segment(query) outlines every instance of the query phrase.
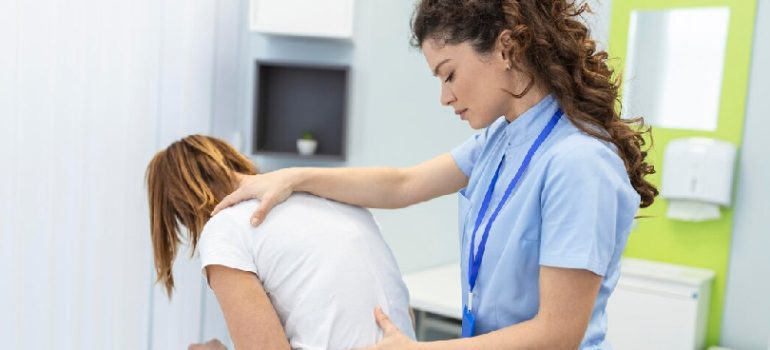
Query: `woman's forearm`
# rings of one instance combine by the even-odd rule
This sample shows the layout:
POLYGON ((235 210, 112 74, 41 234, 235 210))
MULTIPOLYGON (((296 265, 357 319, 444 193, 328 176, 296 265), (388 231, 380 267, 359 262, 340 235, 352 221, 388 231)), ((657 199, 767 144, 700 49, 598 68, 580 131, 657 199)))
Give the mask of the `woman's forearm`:
POLYGON ((577 349, 585 335, 592 313, 593 307, 603 278, 588 270, 540 266, 540 303, 538 313, 530 320, 515 324, 477 337, 442 342, 418 344, 421 349, 577 349))
POLYGON ((342 202, 365 207, 376 208, 400 208, 414 204, 414 197, 404 192, 407 184, 407 178, 406 171, 398 168, 376 167, 358 167, 356 168, 295 168, 286 170, 292 172, 291 178, 292 186, 295 191, 305 192, 342 202))
POLYGON ((303 191, 342 202, 370 208, 401 208, 456 192, 467 185, 468 177, 462 172, 449 154, 444 154, 414 166, 403 168, 376 167, 340 168, 301 168, 287 169, 290 173, 290 183, 294 191, 303 191))
POLYGON ((315 195, 354 205, 372 208, 401 208, 440 196, 456 192, 467 185, 468 179, 448 153, 409 168, 370 167, 348 168, 290 168, 257 175, 242 175, 238 180, 238 189, 221 200, 210 214, 214 215, 223 209, 245 200, 256 198, 262 200, 262 204, 252 216, 252 225, 256 226, 263 220, 271 208, 287 199, 292 192, 308 192, 315 195))
POLYGON ((541 319, 531 319, 499 330, 475 337, 433 342, 419 343, 418 348, 422 350, 487 349, 505 350, 522 349, 578 349, 580 342, 580 338, 570 337, 560 331, 554 324, 548 325, 541 319))

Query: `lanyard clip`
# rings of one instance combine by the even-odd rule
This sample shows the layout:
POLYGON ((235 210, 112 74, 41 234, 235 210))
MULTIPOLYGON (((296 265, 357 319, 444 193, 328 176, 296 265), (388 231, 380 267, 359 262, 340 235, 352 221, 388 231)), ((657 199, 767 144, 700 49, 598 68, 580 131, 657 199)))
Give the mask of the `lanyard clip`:
POLYGON ((473 307, 473 292, 471 291, 469 291, 467 301, 467 305, 468 311, 472 311, 473 307))

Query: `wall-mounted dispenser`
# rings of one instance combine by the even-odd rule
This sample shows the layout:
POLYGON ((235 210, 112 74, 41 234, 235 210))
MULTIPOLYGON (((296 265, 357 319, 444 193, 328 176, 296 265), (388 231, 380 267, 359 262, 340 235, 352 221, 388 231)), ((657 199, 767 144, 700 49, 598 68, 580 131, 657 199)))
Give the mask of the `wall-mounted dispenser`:
POLYGON ((708 138, 685 138, 671 141, 665 150, 663 166, 663 181, 661 197, 669 199, 667 216, 673 219, 689 221, 701 221, 712 220, 720 218, 719 206, 729 206, 731 201, 731 193, 736 153, 736 147, 730 143, 708 138))

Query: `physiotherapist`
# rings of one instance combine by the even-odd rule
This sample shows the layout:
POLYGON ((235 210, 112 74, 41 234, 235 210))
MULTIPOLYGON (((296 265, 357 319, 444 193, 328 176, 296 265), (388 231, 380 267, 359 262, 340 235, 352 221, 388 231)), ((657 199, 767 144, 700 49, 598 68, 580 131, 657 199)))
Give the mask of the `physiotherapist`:
POLYGON ((655 171, 645 160, 644 133, 649 132, 640 119, 621 120, 617 102, 620 82, 612 77, 605 52, 599 51, 580 18, 586 8, 566 0, 421 0, 412 19, 413 45, 421 49, 433 74, 441 81, 441 104, 452 107, 458 116, 480 132, 446 154, 409 168, 290 168, 253 176, 242 182, 240 188, 222 201, 214 212, 245 199, 260 198, 261 204, 251 221, 255 226, 264 219, 270 209, 298 190, 339 201, 370 208, 401 208, 452 193, 458 192, 462 273, 463 339, 420 344, 402 334, 379 309, 374 312, 385 337, 371 349, 610 349, 605 337, 608 325, 606 305, 620 275, 619 262, 638 209, 651 205, 658 190, 644 178, 655 171))

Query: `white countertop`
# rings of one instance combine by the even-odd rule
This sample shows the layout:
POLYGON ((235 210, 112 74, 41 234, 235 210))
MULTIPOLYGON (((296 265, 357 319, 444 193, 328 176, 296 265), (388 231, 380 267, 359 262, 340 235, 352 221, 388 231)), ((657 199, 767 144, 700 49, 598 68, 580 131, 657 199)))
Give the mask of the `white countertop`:
POLYGON ((462 319, 461 279, 459 262, 435 267, 410 273, 404 276, 404 280, 410 293, 410 304, 413 308, 447 317, 458 319, 462 319))

